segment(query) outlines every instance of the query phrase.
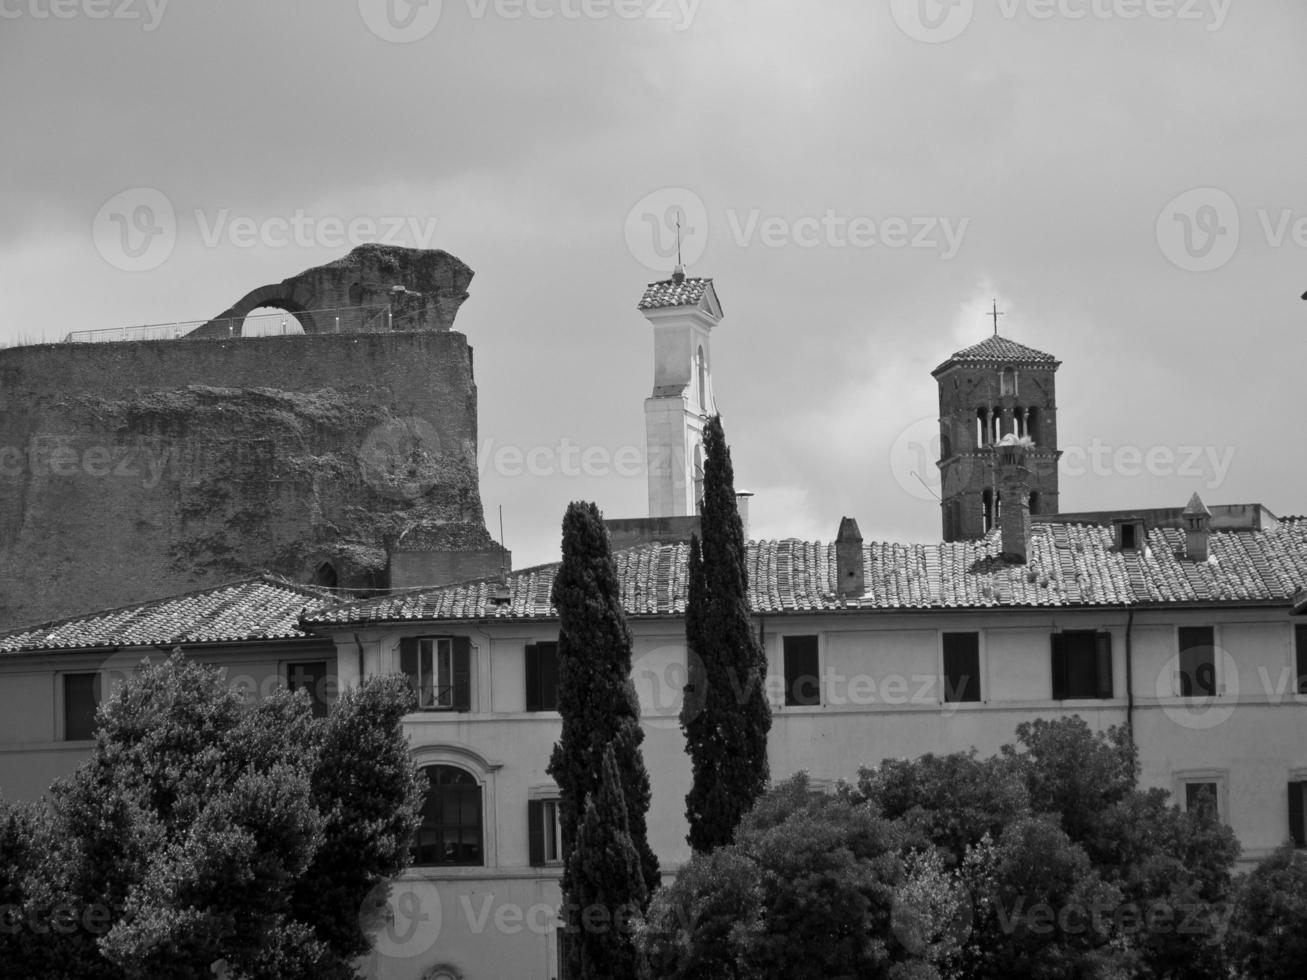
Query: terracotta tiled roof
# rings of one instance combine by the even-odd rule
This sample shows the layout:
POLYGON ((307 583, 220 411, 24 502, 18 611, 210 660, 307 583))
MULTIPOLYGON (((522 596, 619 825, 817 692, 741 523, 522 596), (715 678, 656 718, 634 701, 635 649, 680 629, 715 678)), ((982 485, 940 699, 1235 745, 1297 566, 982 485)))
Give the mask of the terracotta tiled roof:
POLYGON ((180 595, 11 631, 0 635, 0 654, 83 648, 207 643, 307 637, 298 624, 301 613, 313 612, 335 601, 324 592, 264 575, 180 595))
POLYGON ((645 310, 697 305, 702 299, 712 280, 708 278, 687 278, 679 282, 673 279, 650 283, 638 305, 638 310, 645 310))
POLYGON ((1058 364, 1054 356, 997 335, 994 335, 977 344, 955 353, 939 367, 958 362, 977 362, 1058 364))
MULTIPOLYGON (((1034 524, 1027 564, 1011 565, 1000 559, 998 532, 979 542, 913 544, 863 543, 865 594, 842 598, 835 593, 835 544, 794 540, 751 542, 748 548, 750 606, 758 614, 844 610, 906 610, 1130 606, 1146 604, 1222 602, 1289 602, 1307 583, 1307 521, 1285 521, 1272 530, 1219 532, 1210 535, 1210 560, 1199 564, 1184 557, 1185 532, 1167 528, 1150 530, 1146 551, 1123 554, 1113 547, 1114 531, 1107 526, 1034 524)), ((484 619, 546 619, 557 615, 548 599, 557 565, 548 565, 510 574, 505 598, 496 602, 496 579, 325 606, 305 616, 306 625, 321 627, 379 622, 484 619)), ((681 615, 685 610, 687 545, 646 545, 614 554, 627 615, 681 615)))

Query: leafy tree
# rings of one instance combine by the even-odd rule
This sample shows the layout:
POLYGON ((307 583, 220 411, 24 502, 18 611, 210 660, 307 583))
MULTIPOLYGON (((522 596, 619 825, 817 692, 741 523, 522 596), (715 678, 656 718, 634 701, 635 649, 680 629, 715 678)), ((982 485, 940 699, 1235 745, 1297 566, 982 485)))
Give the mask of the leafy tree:
POLYGON ((911 839, 943 849, 950 856, 953 866, 960 865, 968 849, 979 844, 986 836, 995 838, 1015 819, 1030 812, 1029 796, 1018 771, 1003 758, 978 759, 975 749, 941 756, 929 753, 914 760, 884 760, 877 769, 861 769, 853 798, 872 801, 887 818, 901 822, 911 839))
POLYGON ((753 934, 761 929, 762 903, 761 868, 736 848, 730 846, 696 854, 681 868, 674 882, 660 889, 653 898, 638 938, 649 976, 667 980, 745 980, 750 977, 743 961, 743 952, 753 934))
POLYGON ((1004 746, 1003 754, 1017 765, 1027 785, 1034 810, 1055 817, 1072 841, 1083 847, 1092 864, 1105 881, 1122 892, 1115 918, 1121 940, 1132 951, 1134 976, 1164 980, 1200 980, 1227 976, 1220 939, 1228 914, 1233 866, 1240 849, 1232 831, 1204 807, 1188 813, 1178 809, 1164 790, 1139 791, 1137 751, 1124 727, 1114 726, 1104 733, 1093 733, 1079 716, 1052 721, 1040 720, 1018 726, 1016 733, 1021 747, 1004 746))
POLYGON ((220 671, 190 663, 178 652, 161 666, 147 664, 100 709, 96 745, 90 757, 70 778, 56 783, 43 807, 40 866, 30 871, 24 914, 45 940, 30 953, 20 973, 26 977, 210 978, 212 964, 225 962, 232 978, 347 978, 355 975, 350 962, 367 939, 340 927, 344 916, 357 916, 372 885, 401 868, 420 797, 399 721, 412 696, 394 681, 372 681, 344 697, 327 720, 314 719, 306 696, 284 692, 252 706, 226 686, 220 671), (385 834, 349 855, 337 843, 370 835, 360 816, 369 809, 392 813, 385 834), (338 746, 350 741, 380 763, 369 784, 347 786, 361 766, 338 746), (322 894, 316 902, 296 901, 307 875, 322 894), (72 930, 48 928, 70 913, 86 917, 72 930))
POLYGON ((1226 940, 1231 962, 1238 976, 1252 980, 1296 980, 1307 975, 1307 854, 1287 842, 1262 861, 1240 881, 1226 940))
POLYGON ((639 855, 631 839, 625 801, 622 794, 622 781, 611 744, 604 751, 600 787, 586 799, 585 812, 569 862, 570 893, 568 899, 579 913, 581 930, 572 945, 580 980, 636 980, 638 958, 633 939, 636 924, 647 903, 647 892, 640 869, 639 855))
POLYGON ((298 881, 293 902, 295 918, 314 925, 315 936, 342 958, 359 957, 371 949, 372 939, 364 932, 359 914, 360 896, 374 894, 407 866, 409 839, 421 821, 420 811, 426 788, 411 760, 401 721, 412 705, 412 693, 402 677, 376 680, 341 694, 333 708, 321 737, 311 780, 313 803, 324 819, 322 844, 298 881))
POLYGON ((985 843, 971 853, 963 871, 976 909, 973 933, 958 975, 976 979, 997 977, 1054 980, 1111 976, 1119 970, 1120 950, 1111 946, 1114 935, 1112 911, 1120 906, 1121 894, 1094 871, 1088 856, 1051 818, 1024 816, 1005 829, 995 844, 985 843))
POLYGON ((698 856, 682 869, 667 895, 651 905, 648 927, 641 935, 641 947, 653 976, 682 978, 735 977, 784 977, 796 980, 824 980, 831 977, 890 978, 896 963, 912 959, 892 935, 892 918, 895 888, 904 879, 897 830, 871 807, 843 797, 812 793, 802 772, 763 797, 737 828, 735 843, 698 856))
POLYGON ((598 510, 593 503, 574 502, 568 507, 563 520, 562 562, 554 581, 552 599, 560 619, 558 709, 562 717, 561 739, 554 747, 548 771, 560 788, 559 818, 562 841, 565 942, 570 975, 580 968, 576 943, 571 940, 581 931, 573 855, 587 800, 601 789, 604 752, 611 749, 620 778, 629 836, 638 857, 646 897, 659 887, 659 865, 647 841, 647 814, 650 802, 650 785, 640 749, 643 740, 638 699, 631 678, 631 638, 625 618, 607 533, 598 510))
POLYGON ((702 542, 692 536, 686 620, 691 689, 686 698, 681 719, 693 770, 693 784, 687 796, 688 842, 698 852, 730 843, 741 817, 765 791, 768 782, 767 737, 772 722, 765 689, 766 660, 752 627, 748 603, 744 536, 733 485, 733 469, 719 416, 712 416, 704 429, 704 492, 701 516, 702 542))

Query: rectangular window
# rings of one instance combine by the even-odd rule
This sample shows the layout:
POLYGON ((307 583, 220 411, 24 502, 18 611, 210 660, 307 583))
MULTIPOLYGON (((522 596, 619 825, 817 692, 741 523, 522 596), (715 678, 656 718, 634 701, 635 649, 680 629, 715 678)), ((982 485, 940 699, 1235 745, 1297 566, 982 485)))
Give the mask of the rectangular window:
POLYGON ((100 699, 100 675, 96 673, 63 674, 64 739, 69 741, 92 740, 96 729, 95 716, 100 699))
POLYGON ((1065 631, 1051 634, 1052 676, 1052 696, 1054 700, 1093 699, 1109 699, 1113 697, 1111 634, 1106 632, 1084 631, 1065 631))
POLYGON ((806 706, 819 705, 821 701, 817 635, 809 636, 783 636, 783 650, 785 685, 785 706, 806 706))
POLYGON ((1195 780, 1185 782, 1184 786, 1185 794, 1185 810, 1191 812, 1195 812, 1201 809, 1206 809, 1213 815, 1219 815, 1218 802, 1218 784, 1214 781, 1195 780))
POLYGON ((465 637, 401 638, 401 669, 418 698, 418 708, 426 710, 445 710, 465 712, 470 710, 470 641, 465 637))
POLYGON ((559 800, 555 798, 528 801, 528 824, 530 864, 534 866, 561 865, 562 858, 561 835, 559 817, 559 800))
POLYGON ((1297 683, 1296 690, 1298 694, 1307 694, 1307 624, 1295 624, 1295 655, 1297 683))
POLYGON ((1181 627, 1178 632, 1179 650, 1179 694, 1183 697, 1214 697, 1217 692, 1215 654, 1214 631, 1213 627, 1181 627))
POLYGON ((979 634, 974 632, 969 633, 943 633, 944 685, 944 701, 949 702, 977 702, 981 700, 979 647, 979 634))
POLYGON ((558 642, 551 641, 526 645, 525 651, 526 689, 526 708, 528 712, 557 711, 558 669, 558 642))
POLYGON ((306 690, 309 696, 314 717, 322 718, 327 716, 329 704, 327 693, 328 679, 326 661, 308 662, 290 663, 286 665, 286 675, 288 690, 295 691, 301 689, 306 690))
POLYGON ((1288 811, 1290 836, 1296 848, 1307 848, 1307 782, 1301 781, 1288 782, 1288 811))

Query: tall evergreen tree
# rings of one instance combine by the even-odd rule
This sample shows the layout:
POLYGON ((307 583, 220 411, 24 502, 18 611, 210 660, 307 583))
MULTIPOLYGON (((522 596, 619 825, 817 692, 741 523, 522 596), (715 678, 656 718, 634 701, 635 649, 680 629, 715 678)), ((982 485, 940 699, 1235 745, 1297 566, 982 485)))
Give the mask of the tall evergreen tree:
POLYGON ((572 945, 577 969, 572 975, 580 980, 637 980, 638 958, 634 942, 635 926, 647 904, 648 894, 641 871, 639 855, 631 838, 625 800, 612 744, 604 750, 601 781, 597 792, 588 797, 568 868, 572 891, 569 899, 580 912, 582 929, 572 945))
POLYGON ((560 620, 558 652, 558 709, 562 717, 562 736, 554 748, 548 770, 560 788, 559 818, 562 841, 564 909, 570 976, 578 976, 576 936, 581 926, 576 905, 572 855, 587 802, 601 788, 605 750, 611 748, 620 779, 629 836, 636 853, 645 896, 655 891, 660 881, 658 862, 647 842, 647 815, 650 803, 650 785, 640 748, 643 738, 638 699, 630 676, 632 646, 606 530, 596 505, 577 501, 568 506, 563 522, 562 562, 553 584, 552 599, 560 620))
POLYGON ((765 791, 768 782, 767 737, 772 722, 765 689, 766 662, 761 646, 752 628, 748 604, 744 537, 733 485, 733 470, 719 415, 711 417, 704 430, 704 492, 701 514, 702 543, 692 537, 686 621, 691 680, 680 717, 693 767, 693 785, 687 796, 688 841, 699 852, 731 843, 741 817, 765 791))

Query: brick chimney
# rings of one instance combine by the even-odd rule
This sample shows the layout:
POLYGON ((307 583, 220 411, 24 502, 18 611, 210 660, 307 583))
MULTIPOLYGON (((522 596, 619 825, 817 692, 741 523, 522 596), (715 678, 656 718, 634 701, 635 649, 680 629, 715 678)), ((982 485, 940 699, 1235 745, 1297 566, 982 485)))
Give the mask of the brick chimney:
POLYGON ((748 544, 750 538, 749 506, 750 498, 754 495, 752 491, 744 490, 737 490, 735 494, 736 503, 742 526, 744 543, 748 544))
POLYGON ((1031 531, 1029 507, 1030 475, 1026 463, 1026 451, 1030 440, 1020 440, 1013 433, 1003 437, 995 448, 998 480, 1001 496, 1000 530, 1001 534, 1001 553, 1004 558, 1018 564, 1026 563, 1031 531))
POLYGON ((1196 491, 1190 499, 1182 515, 1186 534, 1186 553, 1189 559, 1196 562, 1207 562, 1209 555, 1209 545, 1211 514, 1196 491))
POLYGON ((862 596, 865 590, 863 559, 863 540, 855 518, 843 517, 839 529, 835 544, 837 576, 836 591, 839 596, 862 596))

